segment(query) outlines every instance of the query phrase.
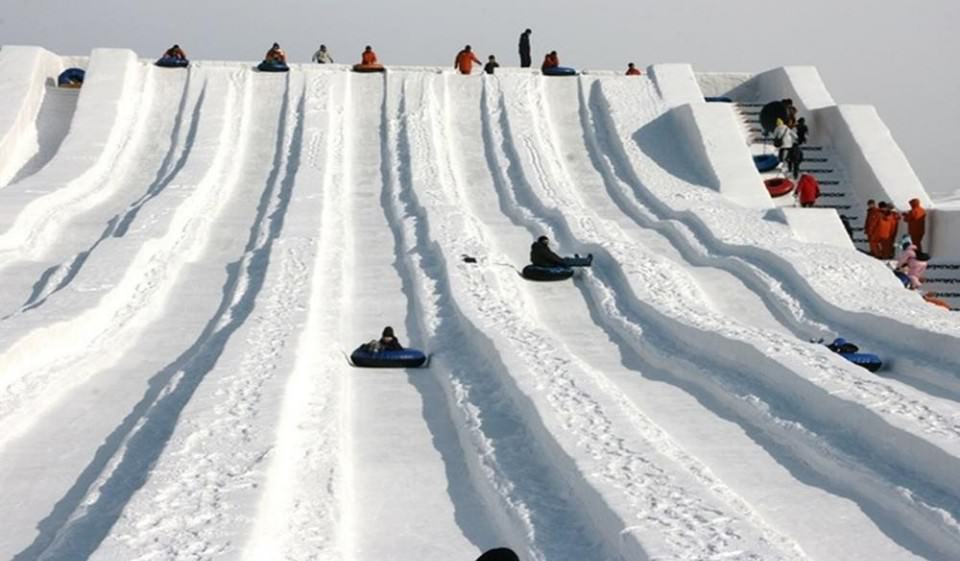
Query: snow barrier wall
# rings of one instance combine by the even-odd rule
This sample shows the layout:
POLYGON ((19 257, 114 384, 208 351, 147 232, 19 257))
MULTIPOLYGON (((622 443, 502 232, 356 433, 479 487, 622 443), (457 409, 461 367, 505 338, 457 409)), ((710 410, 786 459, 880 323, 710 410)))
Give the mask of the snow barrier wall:
POLYGON ((691 65, 667 64, 649 66, 648 72, 670 109, 668 116, 693 154, 693 160, 701 163, 699 171, 707 181, 707 186, 719 192, 731 200, 745 207, 764 209, 773 208, 773 203, 762 186, 762 179, 753 164, 749 150, 739 134, 739 128, 732 110, 727 104, 706 104, 691 65))
POLYGON ((0 52, 0 75, 3 79, 0 83, 0 124, 0 185, 5 185, 22 162, 20 157, 36 139, 36 132, 33 127, 43 100, 48 77, 55 79, 62 69, 62 60, 52 53, 39 47, 21 46, 4 46, 0 52))
MULTIPOLYGON (((836 104, 828 92, 818 72, 812 66, 778 68, 757 75, 726 91, 728 95, 760 100, 792 98, 801 113, 809 116, 813 136, 823 135, 829 140, 847 169, 851 187, 857 198, 863 200, 871 199, 891 201, 901 210, 909 209, 908 200, 917 197, 929 212, 926 240, 929 251, 938 258, 957 259, 960 255, 960 209, 936 208, 906 157, 873 106, 867 105, 836 104)), ((710 79, 719 89, 736 81, 737 76, 728 76, 725 83, 718 77, 710 79)))

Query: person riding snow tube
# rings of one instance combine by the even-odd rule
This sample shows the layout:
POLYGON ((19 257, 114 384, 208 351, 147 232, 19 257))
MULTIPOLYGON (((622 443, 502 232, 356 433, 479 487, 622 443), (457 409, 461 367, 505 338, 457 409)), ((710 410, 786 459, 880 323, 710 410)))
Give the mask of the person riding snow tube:
POLYGON ((361 55, 361 62, 352 67, 353 71, 358 72, 384 72, 384 67, 379 62, 376 54, 370 45, 366 45, 361 55))
POLYGON ((877 355, 869 353, 861 353, 858 346, 849 342, 843 338, 838 337, 831 343, 825 346, 833 352, 838 354, 847 360, 872 372, 876 372, 882 365, 882 361, 877 355))
POLYGON ((415 368, 423 365, 427 358, 423 352, 415 349, 404 349, 396 337, 392 327, 386 326, 383 331, 380 339, 363 344, 353 351, 350 357, 350 361, 354 366, 380 368, 415 368))
POLYGON ((265 72, 285 72, 289 70, 287 63, 287 58, 285 53, 280 47, 278 43, 274 43, 271 48, 265 55, 263 60, 258 66, 258 70, 265 72))
POLYGON ((160 67, 175 68, 180 68, 188 66, 189 62, 184 51, 176 44, 166 50, 160 59, 156 61, 155 65, 160 67))
POLYGON ((531 245, 530 258, 531 264, 526 266, 522 271, 522 276, 530 280, 545 281, 565 280, 573 275, 573 266, 590 266, 592 262, 592 255, 583 258, 578 255, 572 258, 565 258, 558 255, 549 248, 549 240, 547 236, 541 236, 531 245))
POLYGON ((84 82, 85 76, 85 70, 78 68, 69 68, 61 72, 58 78, 58 86, 66 88, 80 88, 84 82))

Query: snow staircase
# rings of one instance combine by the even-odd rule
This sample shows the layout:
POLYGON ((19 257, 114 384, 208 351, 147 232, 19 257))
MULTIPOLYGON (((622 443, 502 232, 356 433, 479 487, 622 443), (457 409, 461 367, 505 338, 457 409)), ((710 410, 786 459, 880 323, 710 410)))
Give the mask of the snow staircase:
MULTIPOLYGON (((851 225, 853 242, 857 249, 869 254, 869 247, 864 229, 866 202, 858 199, 850 189, 845 170, 832 147, 826 144, 808 144, 803 146, 804 160, 801 165, 801 172, 813 174, 820 182, 821 195, 815 206, 836 209, 839 215, 845 216, 851 225)), ((933 259, 928 266, 927 277, 921 290, 948 303, 953 310, 960 310, 960 263, 942 262, 933 259)), ((773 148, 772 137, 763 137, 758 115, 764 103, 734 101, 733 105, 752 155, 775 154, 777 149, 773 148)), ((788 195, 773 199, 776 206, 789 206, 794 204, 794 198, 788 195)), ((772 171, 760 173, 764 179, 786 176, 785 170, 777 169, 772 171)), ((815 131, 811 131, 811 137, 816 138, 815 131)))

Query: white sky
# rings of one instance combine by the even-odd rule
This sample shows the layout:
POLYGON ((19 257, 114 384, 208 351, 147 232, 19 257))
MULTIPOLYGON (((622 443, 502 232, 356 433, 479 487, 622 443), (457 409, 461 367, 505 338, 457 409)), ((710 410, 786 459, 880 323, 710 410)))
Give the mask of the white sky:
POLYGON ((478 2, 411 0, 326 0, 163 0, 0 0, 0 44, 35 44, 62 54, 85 54, 95 47, 130 47, 143 56, 159 55, 168 45, 178 41, 193 59, 257 60, 274 40, 280 42, 294 61, 306 61, 321 42, 326 43, 338 61, 354 61, 365 43, 371 43, 385 64, 451 64, 457 50, 469 42, 480 55, 496 54, 502 63, 517 64, 516 41, 523 28, 532 27, 534 61, 546 50, 558 49, 563 65, 590 68, 622 69, 629 59, 641 65, 663 62, 688 62, 699 71, 757 71, 788 64, 815 64, 837 102, 875 104, 934 199, 960 195, 960 171, 951 165, 960 148, 954 129, 960 121, 960 78, 956 58, 960 50, 960 0, 800 0, 792 3, 773 0, 576 0, 490 0, 478 2))

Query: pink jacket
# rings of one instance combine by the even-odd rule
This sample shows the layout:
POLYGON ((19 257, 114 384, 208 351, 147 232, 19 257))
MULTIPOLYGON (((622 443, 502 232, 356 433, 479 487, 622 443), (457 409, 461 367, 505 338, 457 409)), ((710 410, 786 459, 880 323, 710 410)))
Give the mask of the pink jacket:
POLYGON ((897 270, 906 267, 906 274, 910 277, 921 278, 927 267, 927 262, 918 260, 916 257, 917 246, 911 244, 900 256, 897 262, 897 270))

